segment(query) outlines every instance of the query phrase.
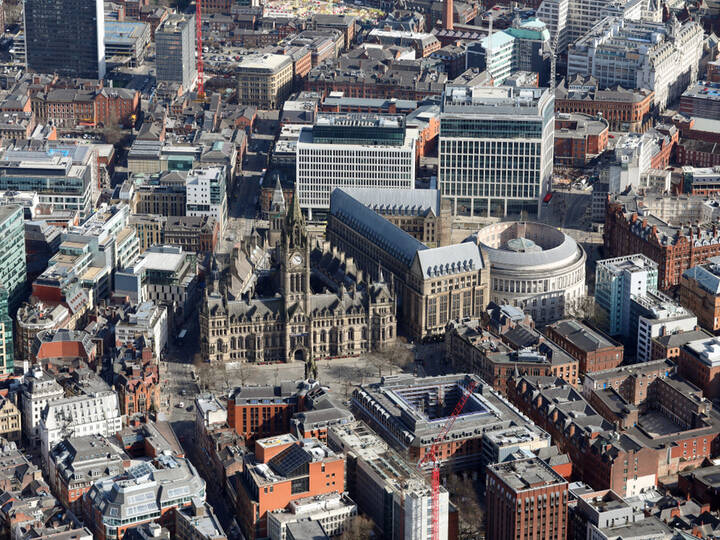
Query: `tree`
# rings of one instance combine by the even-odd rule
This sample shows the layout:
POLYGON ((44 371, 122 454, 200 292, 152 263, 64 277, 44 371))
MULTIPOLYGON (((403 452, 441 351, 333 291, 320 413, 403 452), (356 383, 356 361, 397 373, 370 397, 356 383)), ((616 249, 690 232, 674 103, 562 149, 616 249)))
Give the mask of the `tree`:
POLYGON ((363 515, 359 515, 348 518, 345 522, 344 530, 339 540, 365 540, 374 536, 374 524, 369 518, 363 515))
POLYGON ((452 494, 452 500, 458 510, 459 519, 460 539, 471 539, 480 537, 484 529, 485 512, 480 500, 477 488, 470 477, 456 474, 448 476, 445 488, 452 494))

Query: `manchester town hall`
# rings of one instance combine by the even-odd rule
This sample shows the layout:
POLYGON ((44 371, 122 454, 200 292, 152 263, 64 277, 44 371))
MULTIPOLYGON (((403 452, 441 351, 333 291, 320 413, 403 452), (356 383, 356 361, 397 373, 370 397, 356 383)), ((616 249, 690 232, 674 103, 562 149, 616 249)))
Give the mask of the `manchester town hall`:
POLYGON ((385 347, 396 340, 396 299, 391 286, 385 280, 381 270, 375 280, 368 279, 368 274, 356 268, 351 258, 321 242, 311 240, 296 197, 287 211, 281 194, 273 202, 273 213, 266 249, 253 245, 234 250, 227 269, 220 271, 215 261, 201 311, 200 319, 202 355, 213 363, 234 362, 278 362, 301 361, 313 367, 315 359, 358 355, 385 347))

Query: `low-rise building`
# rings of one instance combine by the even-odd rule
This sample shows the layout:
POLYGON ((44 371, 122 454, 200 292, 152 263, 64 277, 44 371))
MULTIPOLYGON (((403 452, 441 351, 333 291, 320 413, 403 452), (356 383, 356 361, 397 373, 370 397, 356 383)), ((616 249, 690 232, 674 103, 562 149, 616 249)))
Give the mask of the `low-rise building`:
POLYGON ((679 112, 690 117, 699 117, 720 120, 720 82, 699 81, 687 88, 680 98, 679 112))
POLYGON ((84 515, 86 525, 91 529, 96 540, 122 539, 128 529, 144 523, 166 520, 172 516, 174 510, 191 505, 194 499, 205 500, 206 484, 188 459, 166 455, 160 455, 152 462, 142 462, 131 467, 122 474, 96 482, 84 498, 84 515))
POLYGON ((71 314, 68 308, 61 304, 47 305, 42 302, 32 304, 25 304, 17 311, 15 330, 15 349, 19 358, 30 359, 33 345, 36 337, 40 332, 57 330, 61 328, 67 328, 71 329, 75 326, 71 322, 71 314))
POLYGON ((479 320, 450 321, 445 337, 445 354, 448 361, 456 371, 475 373, 495 389, 505 395, 507 390, 507 381, 510 376, 516 373, 522 374, 535 373, 547 376, 558 376, 576 385, 578 377, 578 362, 556 346, 528 327, 524 327, 506 337, 512 341, 508 344, 501 338, 482 328, 479 320), (522 337, 523 341, 519 348, 514 341, 522 337))
POLYGON ((91 488, 94 483, 103 478, 120 474, 130 465, 130 458, 110 439, 97 434, 68 438, 57 443, 50 453, 48 464, 48 479, 53 492, 63 505, 71 510, 78 516, 82 516, 82 497, 91 488))
POLYGON ((196 269, 196 259, 178 246, 159 245, 148 249, 134 261, 132 265, 115 273, 115 293, 128 296, 132 302, 139 303, 150 300, 157 305, 164 305, 168 310, 168 324, 170 328, 189 315, 195 307, 199 292, 199 279, 196 269))
POLYGON ((554 164, 570 167, 584 167, 592 159, 604 152, 608 144, 609 126, 608 121, 599 115, 594 117, 586 114, 576 113, 557 113, 555 117, 554 144, 554 164))
POLYGON ((0 398, 0 437, 9 441, 20 441, 22 433, 22 424, 20 411, 14 402, 6 396, 0 398))
POLYGON ((85 379, 78 369, 74 374, 74 378, 77 383, 76 394, 54 400, 46 405, 41 415, 38 430, 43 458, 47 462, 50 451, 57 442, 70 435, 88 435, 97 434, 107 437, 112 436, 122 428, 122 418, 120 413, 117 394, 95 375, 85 379))
POLYGON ((652 360, 669 359, 676 362, 680 355, 681 349, 688 343, 712 337, 706 330, 699 328, 694 330, 677 332, 675 333, 662 335, 652 339, 652 352, 651 354, 652 360))
POLYGON ((248 386, 239 387, 229 395, 227 403, 227 423, 241 436, 250 441, 259 438, 278 435, 290 432, 290 420, 295 413, 305 410, 307 393, 319 384, 305 381, 283 382, 278 385, 248 386))
POLYGON ((548 337, 579 361, 579 373, 583 374, 617 367, 623 360, 624 346, 599 331, 588 326, 580 321, 569 319, 555 322, 545 328, 545 332, 548 337))
POLYGON ((309 521, 319 523, 327 536, 341 536, 346 526, 353 517, 357 515, 357 506, 348 495, 334 492, 323 495, 294 500, 285 508, 268 512, 268 535, 271 540, 289 540, 288 528, 291 524, 307 522, 309 521))
POLYGON ((654 92, 646 89, 626 89, 621 87, 602 89, 598 85, 597 80, 591 77, 578 76, 568 80, 563 80, 556 89, 555 109, 557 113, 582 113, 593 116, 600 114, 609 124, 610 129, 614 131, 629 131, 639 133, 643 132, 652 126, 652 113, 654 109, 654 92))
POLYGON ((456 471, 481 470, 486 458, 486 435, 503 428, 530 426, 530 422, 486 382, 475 375, 455 374, 444 376, 417 378, 404 375, 384 377, 381 383, 361 386, 354 391, 351 401, 351 409, 357 419, 364 421, 385 441, 395 449, 408 456, 409 461, 417 462, 427 454, 445 423, 442 419, 448 416, 472 382, 476 384, 472 393, 467 399, 463 414, 457 418, 444 442, 438 445, 437 452, 442 469, 456 471), (438 410, 428 418, 427 410, 438 410))
POLYGON ((694 330, 697 325, 697 318, 694 314, 659 291, 647 292, 644 296, 633 296, 630 303, 631 323, 631 338, 637 337, 636 359, 641 362, 645 362, 651 359, 652 349, 652 339, 661 335, 674 333, 680 331, 687 331, 694 330))
POLYGON ((175 534, 174 538, 178 540, 227 540, 225 533, 219 520, 214 513, 212 507, 201 499, 193 499, 191 505, 175 509, 175 534))
POLYGON ((125 314, 124 318, 115 324, 115 341, 117 346, 132 344, 139 338, 143 338, 146 346, 151 348, 156 358, 160 357, 161 352, 165 349, 168 339, 168 332, 167 311, 165 306, 157 305, 151 301, 146 301, 137 305, 125 314))
POLYGON ((697 315, 698 321, 701 326, 712 332, 720 331, 720 257, 711 257, 707 263, 691 267, 683 272, 680 280, 679 297, 681 304, 697 315))
POLYGON ((265 54, 260 56, 247 56, 238 64, 236 73, 238 84, 238 101, 243 104, 256 106, 263 109, 276 109, 288 96, 292 88, 293 74, 293 63, 289 55, 265 54))
POLYGON ((712 399, 720 397, 720 337, 710 337, 691 342, 681 348, 678 364, 679 373, 701 389, 705 398, 712 399))
POLYGON ((58 383, 55 378, 36 366, 31 372, 25 374, 20 396, 21 400, 22 420, 22 428, 24 437, 34 449, 40 441, 39 427, 41 418, 41 414, 48 405, 62 398, 65 394, 63 389, 58 383))
POLYGON ((0 439, 0 489, 6 492, 21 492, 29 485, 34 482, 42 482, 42 471, 35 465, 31 463, 26 454, 26 450, 21 450, 15 442, 11 442, 0 439))
POLYGON ((337 454, 316 439, 299 440, 290 434, 276 436, 255 441, 255 453, 245 456, 240 490, 238 494, 238 511, 241 526, 246 537, 251 539, 268 537, 268 512, 286 507, 294 500, 331 493, 342 493, 345 489, 345 457, 337 454))

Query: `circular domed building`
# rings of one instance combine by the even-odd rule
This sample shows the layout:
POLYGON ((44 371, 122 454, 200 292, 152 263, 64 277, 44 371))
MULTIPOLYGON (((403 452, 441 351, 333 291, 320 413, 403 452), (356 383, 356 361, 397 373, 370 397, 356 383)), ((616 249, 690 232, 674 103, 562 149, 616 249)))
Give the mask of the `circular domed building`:
POLYGON ((585 252, 577 242, 561 231, 548 225, 532 222, 500 222, 483 228, 467 239, 476 243, 487 253, 491 266, 490 300, 498 304, 507 304, 522 308, 539 324, 547 324, 564 317, 566 306, 579 300, 585 296, 585 252))

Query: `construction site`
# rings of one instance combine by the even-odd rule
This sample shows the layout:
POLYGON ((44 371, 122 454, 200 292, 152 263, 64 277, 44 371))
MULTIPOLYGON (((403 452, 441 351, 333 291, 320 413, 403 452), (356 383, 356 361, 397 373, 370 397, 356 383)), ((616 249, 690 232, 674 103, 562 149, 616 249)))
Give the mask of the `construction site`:
MULTIPOLYGON (((548 444, 547 436, 489 385, 475 375, 454 374, 445 376, 418 378, 406 375, 384 377, 380 383, 358 387, 353 394, 351 404, 353 413, 368 424, 397 450, 406 455, 409 461, 420 461, 428 454, 433 452, 441 469, 445 472, 476 471, 496 452, 497 438, 492 434, 518 427, 512 431, 523 435, 503 440, 502 444, 520 448, 548 444)), ((427 470, 433 465, 429 462, 422 467, 427 470)))

